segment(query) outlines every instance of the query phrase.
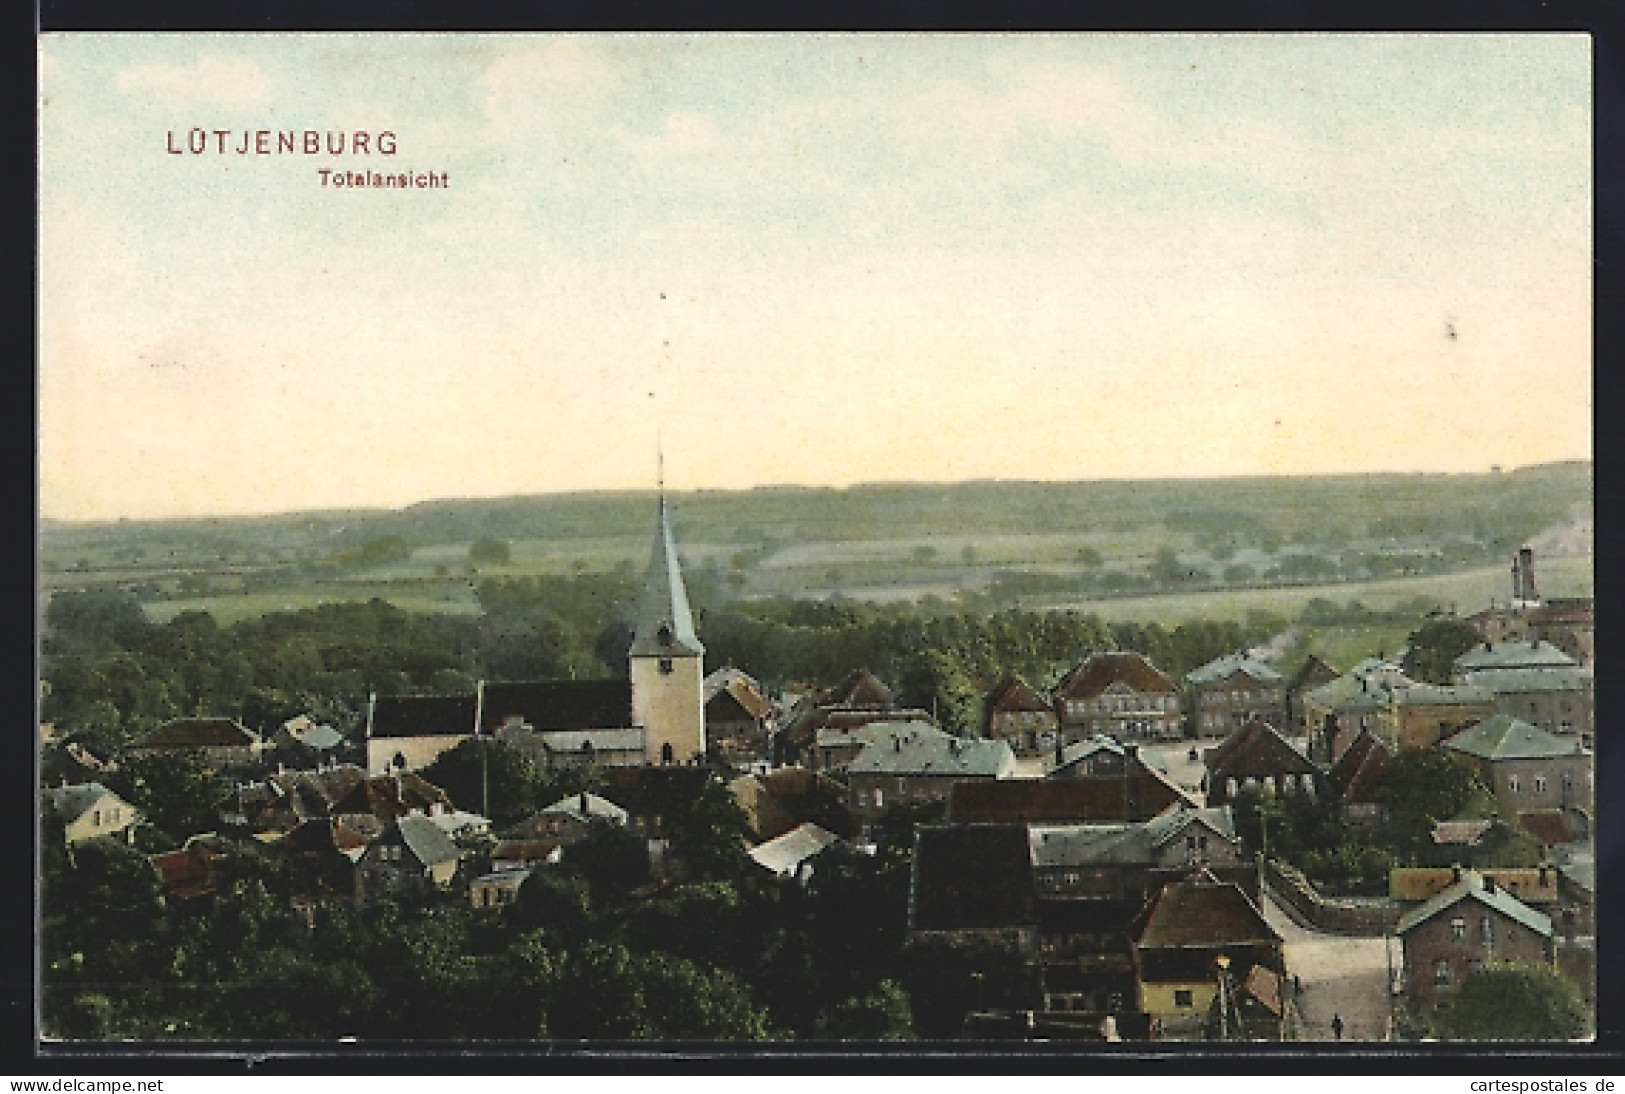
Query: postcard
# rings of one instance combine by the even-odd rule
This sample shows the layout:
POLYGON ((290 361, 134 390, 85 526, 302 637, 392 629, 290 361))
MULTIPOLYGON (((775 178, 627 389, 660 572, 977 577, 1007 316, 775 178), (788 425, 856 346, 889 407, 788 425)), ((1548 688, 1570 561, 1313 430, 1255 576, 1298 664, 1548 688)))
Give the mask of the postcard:
POLYGON ((448 1042, 509 1046, 994 1044, 1066 1051, 1114 1042, 1170 1055, 1207 1046, 1589 1040, 1595 1032, 1591 41, 1586 35, 45 33, 39 44, 39 1039, 53 1053, 109 1042, 177 1047, 448 1042))

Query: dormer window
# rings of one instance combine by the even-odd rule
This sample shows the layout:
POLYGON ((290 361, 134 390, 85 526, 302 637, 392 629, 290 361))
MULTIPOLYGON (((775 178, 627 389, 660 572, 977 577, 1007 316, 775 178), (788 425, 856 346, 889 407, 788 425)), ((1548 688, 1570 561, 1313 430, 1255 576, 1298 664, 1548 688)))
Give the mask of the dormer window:
POLYGON ((671 644, 673 639, 673 632, 670 626, 666 624, 662 624, 657 631, 657 642, 662 646, 667 646, 671 644))

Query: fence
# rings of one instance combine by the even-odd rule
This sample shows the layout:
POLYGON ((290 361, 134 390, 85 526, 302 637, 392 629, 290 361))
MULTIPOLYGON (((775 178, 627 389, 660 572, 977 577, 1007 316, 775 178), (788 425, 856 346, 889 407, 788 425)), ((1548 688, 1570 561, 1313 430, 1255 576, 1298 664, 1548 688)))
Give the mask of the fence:
POLYGON ((1355 936, 1382 936, 1392 931, 1401 913, 1401 906, 1396 902, 1386 899, 1355 900, 1324 897, 1304 875, 1292 866, 1267 859, 1263 869, 1263 880, 1271 895, 1295 923, 1306 928, 1328 933, 1355 936))

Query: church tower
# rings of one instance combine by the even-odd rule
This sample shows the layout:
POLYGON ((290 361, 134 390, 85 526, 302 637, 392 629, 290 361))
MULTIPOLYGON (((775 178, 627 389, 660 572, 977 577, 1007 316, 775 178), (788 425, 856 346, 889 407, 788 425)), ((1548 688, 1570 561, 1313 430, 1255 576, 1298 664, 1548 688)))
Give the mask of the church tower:
POLYGON ((649 764, 685 764, 705 754, 703 647, 695 631, 662 490, 652 558, 638 611, 629 659, 633 724, 644 729, 644 759, 649 764))

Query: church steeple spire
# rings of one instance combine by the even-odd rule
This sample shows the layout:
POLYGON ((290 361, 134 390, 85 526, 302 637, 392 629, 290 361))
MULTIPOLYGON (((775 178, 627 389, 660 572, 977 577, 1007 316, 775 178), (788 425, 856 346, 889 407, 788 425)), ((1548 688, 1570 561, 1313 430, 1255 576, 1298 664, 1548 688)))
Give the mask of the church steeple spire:
POLYGON ((662 456, 658 525, 653 546, 651 561, 635 622, 634 639, 630 652, 632 657, 698 657, 704 654, 704 648, 696 633, 670 524, 669 511, 664 492, 662 456))

